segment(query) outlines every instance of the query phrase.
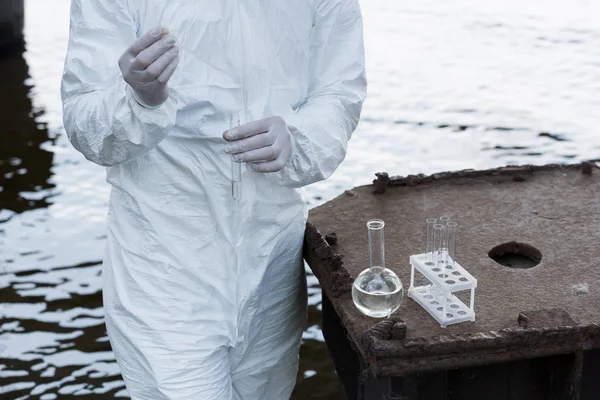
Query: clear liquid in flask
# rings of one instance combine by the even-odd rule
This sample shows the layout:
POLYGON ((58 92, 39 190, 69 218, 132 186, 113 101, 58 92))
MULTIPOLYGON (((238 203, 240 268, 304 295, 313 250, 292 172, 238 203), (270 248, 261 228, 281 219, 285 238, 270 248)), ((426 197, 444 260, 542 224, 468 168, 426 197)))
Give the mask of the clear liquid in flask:
POLYGON ((358 276, 354 282, 352 290, 352 296, 356 307, 365 315, 376 318, 382 318, 387 317, 399 308, 403 299, 403 289, 401 281, 396 274, 387 268, 375 267, 365 270, 358 276))

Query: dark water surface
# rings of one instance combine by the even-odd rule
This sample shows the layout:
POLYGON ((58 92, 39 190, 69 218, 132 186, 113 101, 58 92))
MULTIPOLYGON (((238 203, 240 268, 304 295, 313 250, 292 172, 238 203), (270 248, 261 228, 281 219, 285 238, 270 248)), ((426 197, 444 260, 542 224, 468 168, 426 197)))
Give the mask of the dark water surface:
MULTIPOLYGON (((425 0, 410 3, 394 0, 363 0, 370 88, 361 124, 350 146, 347 159, 331 179, 307 188, 313 207, 356 185, 368 183, 375 172, 385 170, 398 175, 527 163, 539 164, 600 159, 600 2, 579 0, 459 0, 455 1, 425 0)), ((128 397, 104 331, 100 280, 108 190, 103 169, 84 160, 68 143, 61 124, 59 87, 68 31, 68 0, 27 0, 26 5, 26 52, 0 62, 0 399, 51 399, 128 397)), ((311 308, 303 345, 301 365, 295 399, 343 399, 320 331, 320 291, 317 280, 309 273, 311 308)))

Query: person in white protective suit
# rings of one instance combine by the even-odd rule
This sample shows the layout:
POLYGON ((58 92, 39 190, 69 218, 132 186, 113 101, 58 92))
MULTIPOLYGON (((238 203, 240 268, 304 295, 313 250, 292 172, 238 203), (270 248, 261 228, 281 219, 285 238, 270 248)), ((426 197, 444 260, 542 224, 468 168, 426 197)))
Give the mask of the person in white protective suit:
POLYGON ((281 400, 290 398, 296 379, 299 348, 306 317, 306 283, 301 252, 308 209, 302 187, 329 177, 344 159, 348 142, 358 123, 366 91, 362 20, 358 0, 71 0, 71 28, 62 86, 65 130, 73 146, 92 162, 107 167, 107 181, 112 185, 107 223, 107 240, 103 271, 103 295, 108 335, 128 391, 133 399, 281 400), (243 165, 242 199, 237 203, 231 196, 231 157, 243 165), (255 121, 229 131, 227 111, 245 107, 251 111, 255 121))

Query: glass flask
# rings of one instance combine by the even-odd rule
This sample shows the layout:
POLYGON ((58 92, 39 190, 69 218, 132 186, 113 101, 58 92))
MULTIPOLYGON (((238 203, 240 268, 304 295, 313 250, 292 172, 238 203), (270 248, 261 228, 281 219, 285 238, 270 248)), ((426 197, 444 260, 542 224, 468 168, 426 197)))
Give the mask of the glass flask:
POLYGON ((399 308, 403 299, 403 288, 402 283, 398 276, 392 271, 385 267, 384 221, 376 219, 368 221, 367 226, 368 230, 369 250, 369 267, 359 274, 353 283, 352 294, 353 300, 359 311, 368 316, 376 318, 382 318, 387 317, 399 308))

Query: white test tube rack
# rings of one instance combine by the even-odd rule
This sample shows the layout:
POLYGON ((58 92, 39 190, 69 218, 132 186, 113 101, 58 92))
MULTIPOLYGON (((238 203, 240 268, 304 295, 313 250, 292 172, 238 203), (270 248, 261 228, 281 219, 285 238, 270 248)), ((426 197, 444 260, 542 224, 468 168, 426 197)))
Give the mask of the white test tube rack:
POLYGON ((475 321, 474 303, 477 280, 457 262, 448 257, 448 262, 443 264, 430 266, 425 263, 432 256, 426 257, 430 254, 424 253, 410 256, 411 271, 410 286, 407 295, 419 304, 444 328, 450 325, 470 321, 475 321), (467 305, 457 297, 455 293, 470 291, 469 305, 467 305), (429 282, 421 286, 415 287, 415 272, 421 275, 429 282))

